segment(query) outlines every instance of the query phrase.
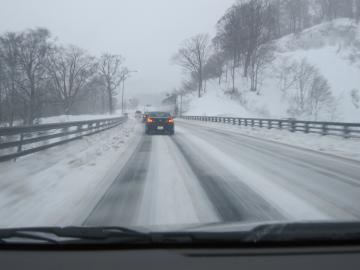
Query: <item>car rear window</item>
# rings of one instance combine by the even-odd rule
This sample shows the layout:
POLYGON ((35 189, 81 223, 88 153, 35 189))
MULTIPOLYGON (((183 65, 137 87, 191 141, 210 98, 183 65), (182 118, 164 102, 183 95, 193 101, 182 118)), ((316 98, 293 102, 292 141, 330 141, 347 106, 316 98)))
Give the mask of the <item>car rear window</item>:
POLYGON ((154 118, 159 117, 170 117, 170 114, 165 112, 153 112, 149 113, 150 118, 151 117, 156 117, 154 118))

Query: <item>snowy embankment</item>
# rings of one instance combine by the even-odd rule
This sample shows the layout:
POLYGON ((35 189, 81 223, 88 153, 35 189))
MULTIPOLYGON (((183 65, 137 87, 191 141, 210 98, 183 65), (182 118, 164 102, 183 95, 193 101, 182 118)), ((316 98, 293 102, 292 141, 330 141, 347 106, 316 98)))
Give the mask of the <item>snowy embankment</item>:
POLYGON ((200 98, 196 97, 196 94, 191 94, 193 95, 187 97, 189 103, 188 106, 188 110, 186 111, 186 115, 203 116, 234 116, 251 117, 255 117, 256 115, 250 112, 240 105, 238 101, 232 100, 228 97, 224 95, 221 91, 215 91, 212 86, 207 92, 204 96, 200 98))
MULTIPOLYGON (((292 133, 290 131, 284 130, 269 129, 256 127, 249 127, 219 123, 196 121, 190 121, 192 123, 205 127, 209 127, 223 131, 229 131, 238 133, 244 135, 258 138, 264 140, 269 140, 297 147, 304 148, 349 159, 360 160, 360 139, 353 138, 347 139, 335 136, 325 136, 314 134, 307 134, 298 132, 292 133)), ((190 120, 179 120, 176 121, 188 121, 190 120)))
POLYGON ((112 115, 108 114, 104 114, 94 115, 88 114, 90 115, 61 115, 57 116, 45 117, 41 118, 39 122, 40 124, 57 123, 70 122, 79 121, 83 121, 101 119, 112 118, 121 116, 121 114, 114 114, 112 115))
POLYGON ((349 19, 337 19, 332 22, 324 23, 305 30, 301 33, 288 35, 274 41, 273 61, 269 64, 259 76, 259 93, 251 92, 249 79, 243 78, 241 69, 238 70, 236 78, 236 87, 241 95, 242 102, 233 100, 223 92, 232 88, 230 80, 224 81, 219 85, 215 79, 207 82, 207 92, 200 99, 193 95, 189 95, 185 98, 186 102, 185 110, 187 115, 230 116, 246 117, 275 118, 295 117, 304 120, 315 120, 313 116, 291 114, 292 107, 297 85, 287 86, 292 79, 290 74, 294 64, 300 64, 304 61, 316 69, 320 75, 327 81, 334 102, 323 107, 317 116, 319 120, 353 122, 360 122, 360 25, 349 19))
POLYGON ((0 227, 28 226, 75 225, 80 225, 111 183, 119 169, 136 144, 138 128, 134 119, 130 119, 125 123, 107 131, 84 138, 80 140, 20 158, 16 161, 0 163, 0 227))
MULTIPOLYGON (((64 115, 52 116, 42 117, 36 120, 36 124, 46 124, 59 123, 70 122, 81 121, 94 120, 101 119, 118 117, 122 116, 121 112, 116 110, 115 114, 109 115, 111 114, 98 114, 78 115, 64 115)), ((13 122, 13 126, 21 126, 23 125, 23 121, 17 120, 13 122)), ((4 127, 8 126, 8 123, 0 122, 0 127, 4 127)))

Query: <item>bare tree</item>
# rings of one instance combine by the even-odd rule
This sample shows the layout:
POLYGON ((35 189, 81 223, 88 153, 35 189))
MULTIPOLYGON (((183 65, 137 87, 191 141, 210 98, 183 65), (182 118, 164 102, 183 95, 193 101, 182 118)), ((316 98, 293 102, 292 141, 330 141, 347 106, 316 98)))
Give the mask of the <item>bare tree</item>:
POLYGON ((249 1, 239 2, 230 8, 217 24, 217 34, 214 39, 214 43, 219 46, 230 61, 230 73, 232 80, 232 95, 236 93, 235 84, 236 69, 241 65, 243 66, 243 76, 248 78, 249 70, 251 71, 251 78, 253 83, 257 81, 258 67, 257 63, 261 63, 260 59, 258 59, 259 53, 263 53, 264 49, 260 49, 262 45, 269 41, 271 37, 278 35, 274 28, 279 28, 280 23, 276 18, 276 5, 270 5, 268 1, 258 0, 251 0, 249 1))
POLYGON ((360 20, 360 0, 355 0, 354 9, 354 15, 357 22, 359 22, 360 20))
POLYGON ((309 13, 309 7, 310 3, 309 0, 284 0, 283 4, 286 11, 285 19, 288 23, 289 27, 289 32, 291 33, 295 33, 300 31, 309 26, 310 22, 309 13))
POLYGON ((265 68, 274 60, 274 54, 273 56, 274 47, 270 44, 266 44, 268 45, 263 45, 257 48, 253 53, 251 57, 250 64, 250 78, 251 82, 250 91, 254 91, 255 92, 260 93, 258 86, 261 81, 261 77, 265 68))
POLYGON ((4 66, 3 61, 1 55, 0 56, 0 126, 3 121, 4 117, 3 112, 4 100, 6 96, 4 84, 5 77, 4 74, 4 66))
POLYGON ((205 80, 216 78, 218 79, 218 84, 220 85, 221 84, 221 80, 224 72, 224 68, 226 60, 224 53, 220 51, 215 51, 209 58, 204 68, 204 76, 205 80))
POLYGON ((229 68, 232 81, 232 92, 234 95, 236 91, 235 86, 235 81, 236 69, 239 67, 242 55, 244 54, 245 48, 243 43, 246 38, 244 28, 246 26, 243 22, 244 16, 242 6, 244 5, 239 2, 238 4, 232 6, 218 22, 217 25, 217 33, 213 41, 215 48, 220 48, 223 52, 225 59, 232 63, 226 65, 226 75, 229 68))
POLYGON ((12 127, 16 112, 16 99, 18 90, 17 83, 19 76, 19 36, 15 33, 6 33, 4 36, 0 37, 0 48, 1 70, 1 85, 2 103, 5 107, 5 102, 7 106, 7 117, 9 125, 12 127))
POLYGON ((204 76, 204 68, 209 56, 210 52, 210 42, 209 35, 205 34, 199 34, 185 41, 182 46, 177 53, 173 58, 174 63, 178 64, 180 66, 187 72, 191 74, 195 75, 197 81, 198 87, 197 86, 198 93, 198 97, 201 97, 201 94, 204 90, 203 86, 204 76))
POLYGON ((61 47, 53 48, 48 58, 47 67, 53 88, 55 91, 57 100, 59 100, 62 105, 65 114, 69 114, 70 110, 75 102, 77 97, 94 75, 96 71, 96 65, 93 57, 86 54, 84 50, 73 46, 70 46, 66 48, 61 47))
POLYGON ((44 93, 44 82, 46 69, 44 64, 50 47, 48 39, 50 38, 50 34, 48 30, 40 28, 35 30, 29 30, 24 32, 20 35, 19 48, 19 63, 23 76, 19 79, 18 84, 23 94, 23 100, 26 107, 26 123, 31 125, 36 117, 39 116, 40 111, 43 100, 42 100, 44 93))
POLYGON ((94 111, 101 112, 99 113, 105 114, 107 110, 106 99, 107 95, 107 91, 106 86, 104 79, 99 75, 95 75, 86 87, 88 88, 89 97, 91 98, 91 104, 93 104, 94 111))
POLYGON ((99 62, 99 70, 100 74, 104 80, 108 96, 109 113, 112 114, 114 111, 114 103, 113 99, 116 94, 115 90, 119 87, 121 83, 124 79, 125 69, 121 66, 125 59, 121 55, 103 54, 99 62))
POLYGON ((308 108, 308 112, 313 118, 316 122, 318 120, 319 114, 322 111, 327 109, 331 110, 332 105, 334 101, 330 88, 327 81, 324 77, 319 74, 315 74, 312 81, 311 87, 309 92, 307 104, 308 108))
POLYGON ((293 75, 298 66, 298 63, 293 61, 289 63, 289 58, 284 58, 286 59, 282 59, 281 63, 280 63, 278 68, 274 70, 274 76, 277 78, 278 82, 279 88, 282 92, 283 96, 286 97, 288 90, 294 87, 296 80, 295 76, 293 75))
POLYGON ((126 109, 125 89, 125 81, 129 78, 130 78, 132 73, 136 73, 139 71, 135 70, 129 70, 128 68, 124 67, 123 69, 122 67, 121 74, 122 87, 121 94, 121 103, 122 113, 124 113, 126 109))
POLYGON ((359 3, 358 0, 340 0, 342 1, 336 0, 316 0, 316 4, 318 5, 320 11, 321 19, 332 20, 341 17, 356 18, 357 16, 357 8, 359 7, 359 3))
POLYGON ((75 113, 104 112, 105 104, 109 100, 109 106, 113 112, 115 100, 113 98, 117 86, 129 76, 128 70, 120 66, 123 60, 121 56, 103 55, 102 60, 102 72, 96 72, 99 63, 81 49, 72 46, 66 47, 59 47, 51 40, 49 30, 38 28, 15 33, 10 32, 0 35, 0 122, 6 122, 11 126, 17 120, 22 119, 24 124, 31 125, 42 116, 55 115, 63 112, 67 114, 70 110, 75 113))
POLYGON ((286 80, 294 83, 286 91, 290 92, 289 96, 291 104, 288 111, 291 116, 305 116, 318 120, 320 113, 330 112, 337 105, 332 95, 327 81, 319 72, 316 68, 303 59, 300 63, 293 63, 288 71, 289 71, 288 76, 293 78, 286 80))

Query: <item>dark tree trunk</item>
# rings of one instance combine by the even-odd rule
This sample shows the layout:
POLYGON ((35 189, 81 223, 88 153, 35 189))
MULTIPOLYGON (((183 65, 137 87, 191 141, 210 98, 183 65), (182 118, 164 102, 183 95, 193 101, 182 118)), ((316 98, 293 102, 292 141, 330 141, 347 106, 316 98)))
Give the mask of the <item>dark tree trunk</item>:
POLYGON ((198 87, 198 96, 200 99, 201 95, 202 85, 202 82, 199 78, 198 87))
POLYGON ((235 87, 235 64, 233 64, 231 72, 232 80, 232 92, 234 95, 236 90, 235 87))
POLYGON ((248 70, 250 63, 251 58, 251 54, 252 53, 248 52, 247 51, 244 65, 244 72, 243 76, 246 78, 248 75, 248 70))
POLYGON ((107 92, 108 90, 108 97, 109 109, 109 113, 112 114, 113 114, 113 105, 112 92, 110 88, 108 86, 107 92))

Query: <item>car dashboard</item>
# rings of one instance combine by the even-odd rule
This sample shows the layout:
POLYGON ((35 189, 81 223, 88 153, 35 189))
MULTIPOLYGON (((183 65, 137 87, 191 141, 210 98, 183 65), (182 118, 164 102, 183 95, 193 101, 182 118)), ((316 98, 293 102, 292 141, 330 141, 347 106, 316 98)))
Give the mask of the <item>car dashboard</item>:
POLYGON ((289 269, 293 270, 300 269, 360 269, 360 246, 344 246, 338 247, 331 247, 271 248, 210 248, 191 248, 127 249, 105 248, 95 249, 91 248, 61 249, 22 249, 0 250, 1 269, 105 269, 208 269, 278 269, 289 269))

